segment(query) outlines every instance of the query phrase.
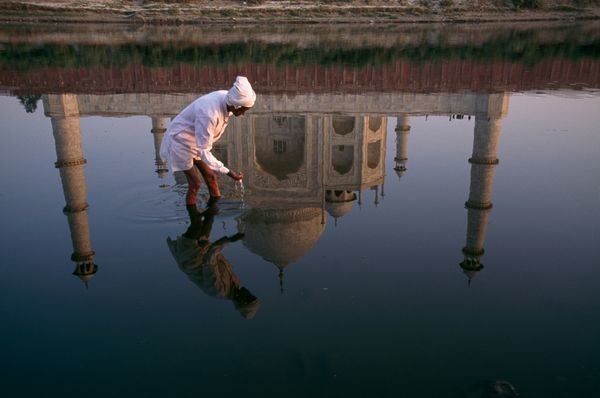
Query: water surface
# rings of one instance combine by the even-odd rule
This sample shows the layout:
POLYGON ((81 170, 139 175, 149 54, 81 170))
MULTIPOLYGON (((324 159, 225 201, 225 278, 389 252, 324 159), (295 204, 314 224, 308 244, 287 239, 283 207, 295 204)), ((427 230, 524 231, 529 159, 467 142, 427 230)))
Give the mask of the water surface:
MULTIPOLYGON (((0 245, 1 389, 9 397, 64 396, 305 396, 482 397, 492 381, 507 380, 525 397, 595 397, 600 393, 599 250, 600 216, 600 157, 597 31, 586 27, 555 30, 504 30, 485 40, 497 42, 526 37, 543 48, 538 57, 525 59, 515 46, 508 54, 483 53, 473 34, 460 41, 449 31, 418 60, 414 55, 427 32, 412 32, 407 44, 384 45, 361 30, 350 40, 345 32, 319 36, 338 38, 337 54, 320 41, 295 62, 257 64, 252 52, 242 59, 211 58, 219 74, 201 75, 207 66, 172 42, 141 48, 137 38, 128 38, 125 44, 93 44, 88 48, 58 44, 50 33, 44 46, 6 38, 1 51, 5 77, 0 105, 5 190, 0 191, 3 239, 0 245), (243 198, 231 181, 221 181, 225 196, 216 215, 190 219, 183 200, 186 189, 155 153, 170 117, 203 91, 220 88, 237 73, 248 73, 260 96, 256 107, 244 117, 232 121, 215 151, 218 157, 245 173, 243 198), (139 63, 139 53, 155 47, 160 65, 139 63), (91 62, 91 54, 121 54, 118 62, 91 62), (232 296, 243 286, 257 301, 232 296), (182 55, 165 66, 173 53, 182 55), (53 59, 51 64, 30 60, 53 59), (361 34, 367 44, 356 44, 361 34)), ((316 38, 292 32, 283 34, 286 54, 297 54, 316 38)), ((278 46, 257 33, 250 40, 269 54, 278 46)), ((207 196, 203 190, 197 206, 202 210, 207 196)), ((227 42, 219 54, 230 54, 227 42)))

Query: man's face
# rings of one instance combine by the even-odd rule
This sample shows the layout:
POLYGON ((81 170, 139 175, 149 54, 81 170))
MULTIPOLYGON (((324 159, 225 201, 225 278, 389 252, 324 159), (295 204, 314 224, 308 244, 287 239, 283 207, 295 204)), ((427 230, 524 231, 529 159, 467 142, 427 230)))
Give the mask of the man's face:
POLYGON ((247 110, 251 109, 247 107, 241 107, 236 109, 235 108, 230 112, 232 112, 234 116, 238 117, 239 116, 243 116, 247 110))

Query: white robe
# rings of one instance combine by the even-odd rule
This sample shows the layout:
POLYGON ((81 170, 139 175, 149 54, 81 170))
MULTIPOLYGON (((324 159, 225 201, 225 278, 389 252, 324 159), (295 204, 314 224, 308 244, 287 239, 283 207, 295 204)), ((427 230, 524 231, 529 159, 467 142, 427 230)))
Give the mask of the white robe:
POLYGON ((188 170, 193 167, 193 159, 200 159, 215 171, 226 175, 230 170, 211 153, 213 145, 221 136, 225 130, 231 113, 227 111, 225 99, 228 92, 221 89, 198 98, 179 113, 171 122, 161 144, 160 156, 170 164, 170 169, 174 172, 188 170))

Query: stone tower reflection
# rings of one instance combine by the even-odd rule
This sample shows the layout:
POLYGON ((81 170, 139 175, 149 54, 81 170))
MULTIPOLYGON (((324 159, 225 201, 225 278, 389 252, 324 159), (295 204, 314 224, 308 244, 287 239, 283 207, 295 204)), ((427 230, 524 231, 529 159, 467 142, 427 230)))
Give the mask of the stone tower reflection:
POLYGON ((508 105, 508 96, 500 94, 497 95, 481 96, 478 100, 478 109, 475 116, 474 138, 472 155, 469 161, 471 165, 471 175, 469 196, 465 206, 468 212, 466 245, 462 250, 465 259, 459 264, 470 281, 484 267, 481 261, 484 251, 484 245, 488 221, 492 206, 492 188, 496 165, 500 162, 496 156, 497 147, 501 128, 501 118, 506 112, 508 105))
POLYGON ((408 160, 408 140, 411 128, 410 124, 410 120, 408 115, 405 114, 397 118, 397 125, 395 129, 396 133, 396 157, 394 157, 395 165, 394 169, 399 177, 403 176, 407 169, 406 164, 408 160))
POLYGON ((159 117, 152 117, 152 126, 151 133, 153 134, 154 140, 155 158, 156 172, 160 178, 164 178, 168 171, 167 162, 160 158, 160 146, 168 125, 169 123, 169 118, 159 117))
POLYGON ((89 281, 97 271, 98 267, 94 262, 95 253, 92 248, 91 243, 87 211, 88 205, 86 199, 86 183, 84 170, 86 162, 83 156, 80 135, 80 127, 78 103, 75 95, 63 94, 65 95, 49 95, 44 97, 44 107, 46 116, 51 118, 57 158, 55 165, 59 170, 66 205, 63 210, 68 219, 73 249, 71 259, 75 264, 74 275, 80 278, 87 286, 89 281))

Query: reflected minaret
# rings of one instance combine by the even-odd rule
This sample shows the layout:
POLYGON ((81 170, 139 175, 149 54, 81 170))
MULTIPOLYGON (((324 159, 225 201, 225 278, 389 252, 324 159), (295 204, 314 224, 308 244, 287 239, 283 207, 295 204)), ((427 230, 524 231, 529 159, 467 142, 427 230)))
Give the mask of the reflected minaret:
POLYGON ((463 248, 464 260, 460 265, 470 281, 483 267, 481 259, 484 253, 484 244, 487 225, 492 206, 492 188, 496 165, 500 162, 496 156, 497 147, 501 126, 500 117, 489 117, 487 113, 476 114, 475 121, 474 136, 472 156, 469 160, 471 167, 471 176, 469 198, 465 204, 468 214, 466 246, 463 248))
POLYGON ((66 204, 63 210, 68 219, 74 253, 71 258, 75 265, 74 275, 80 278, 87 286, 89 281, 97 271, 98 267, 94 262, 95 253, 92 248, 91 243, 87 211, 88 205, 86 201, 86 183, 84 170, 86 162, 83 156, 80 134, 79 110, 76 95, 65 94, 44 96, 45 115, 51 118, 57 158, 54 166, 59 169, 62 186, 66 204))
POLYGON ((167 162, 161 159, 160 154, 160 147, 169 122, 169 118, 152 117, 152 127, 151 132, 154 138, 155 158, 156 172, 160 178, 164 178, 168 174, 167 162))
POLYGON ((410 120, 408 115, 405 114, 397 118, 397 125, 395 129, 396 133, 396 150, 395 165, 394 169, 399 177, 402 177, 407 169, 406 168, 406 164, 408 160, 408 140, 411 128, 410 124, 410 120))

